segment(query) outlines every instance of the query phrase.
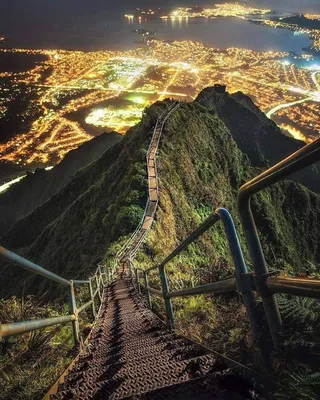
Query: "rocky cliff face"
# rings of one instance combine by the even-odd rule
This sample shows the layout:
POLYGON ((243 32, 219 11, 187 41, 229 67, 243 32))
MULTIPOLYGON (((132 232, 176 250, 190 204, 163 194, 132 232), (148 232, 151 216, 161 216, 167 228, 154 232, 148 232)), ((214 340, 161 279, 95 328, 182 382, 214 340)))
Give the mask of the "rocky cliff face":
MULTIPOLYGON (((160 205, 155 223, 145 245, 139 253, 138 259, 146 265, 154 264, 171 251, 177 243, 186 236, 218 206, 227 207, 234 217, 246 256, 247 252, 240 224, 236 202, 237 192, 243 183, 259 173, 261 168, 274 161, 274 153, 280 158, 279 141, 283 152, 289 153, 303 145, 282 135, 281 131, 256 108, 250 100, 241 94, 230 95, 221 93, 214 96, 201 104, 197 101, 184 104, 171 116, 164 129, 159 151, 158 162, 160 185, 160 205)), ((0 240, 1 244, 68 278, 84 278, 91 273, 97 262, 110 259, 136 226, 142 215, 147 196, 147 187, 145 158, 154 123, 166 106, 166 102, 159 102, 147 109, 141 123, 129 130, 125 138, 109 150, 98 160, 79 172, 66 186, 40 207, 20 221, 0 240)), ((268 261, 272 266, 305 274, 307 262, 320 262, 320 196, 297 183, 284 182, 256 196, 253 204, 257 217, 257 222, 268 261)), ((177 261, 187 274, 194 270, 200 276, 210 275, 217 279, 233 274, 232 261, 221 225, 207 233, 177 261)), ((12 290, 21 288, 21 278, 26 276, 17 267, 2 268, 0 277, 2 282, 1 295, 13 294, 12 290)), ((33 279, 29 274, 25 284, 25 290, 44 289, 41 279, 33 279)), ((312 181, 312 171, 308 171, 308 179, 312 181)))

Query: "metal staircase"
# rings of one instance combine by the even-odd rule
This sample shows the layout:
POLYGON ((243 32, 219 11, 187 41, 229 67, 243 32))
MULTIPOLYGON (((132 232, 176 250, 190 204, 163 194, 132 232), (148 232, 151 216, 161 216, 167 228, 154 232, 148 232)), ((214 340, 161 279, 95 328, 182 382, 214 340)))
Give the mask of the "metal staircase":
POLYGON ((75 345, 80 349, 80 353, 47 394, 46 399, 203 399, 241 399, 260 398, 251 382, 260 383, 254 372, 224 357, 217 357, 216 353, 177 334, 174 330, 173 298, 209 293, 239 292, 243 300, 252 332, 263 353, 265 345, 258 338, 262 316, 267 320, 270 336, 275 347, 281 346, 281 319, 274 294, 281 293, 320 299, 320 280, 279 276, 275 273, 270 273, 265 262, 250 205, 252 195, 281 180, 293 173, 320 160, 320 139, 300 150, 243 186, 239 193, 239 209, 251 256, 254 272, 248 273, 232 217, 227 210, 220 208, 207 219, 158 265, 148 269, 133 264, 134 258, 154 220, 159 198, 159 193, 156 164, 156 155, 163 128, 170 115, 180 107, 179 103, 172 102, 156 123, 147 156, 149 195, 144 215, 136 230, 118 254, 112 266, 99 265, 95 274, 87 280, 67 280, 1 247, 0 256, 11 263, 63 285, 68 289, 70 300, 70 315, 40 320, 24 321, 0 325, 0 338, 64 323, 72 323, 75 345), (226 280, 171 292, 165 268, 167 263, 182 252, 201 235, 221 221, 235 266, 235 276, 226 280), (79 313, 91 306, 95 323, 87 341, 81 346, 78 318, 79 313), (152 311, 152 296, 162 297, 165 305, 166 323, 162 322, 152 311), (74 289, 75 285, 87 285, 90 299, 82 306, 77 305, 74 289), (159 273, 161 288, 151 287, 148 282, 148 275, 152 270, 159 273), (256 295, 261 296, 264 307, 263 315, 257 315, 256 295), (142 298, 142 289, 146 297, 146 303, 142 298), (101 307, 97 313, 98 302, 101 307))
POLYGON ((207 349, 170 331, 140 300, 137 296, 130 281, 117 279, 115 283, 105 289, 102 306, 97 323, 91 335, 90 344, 81 355, 71 371, 59 386, 59 392, 49 397, 53 399, 77 399, 81 400, 90 399, 98 400, 107 399, 209 399, 248 399, 253 398, 254 389, 244 379, 236 369, 230 369, 207 349), (240 381, 243 394, 239 393, 239 383, 240 381))

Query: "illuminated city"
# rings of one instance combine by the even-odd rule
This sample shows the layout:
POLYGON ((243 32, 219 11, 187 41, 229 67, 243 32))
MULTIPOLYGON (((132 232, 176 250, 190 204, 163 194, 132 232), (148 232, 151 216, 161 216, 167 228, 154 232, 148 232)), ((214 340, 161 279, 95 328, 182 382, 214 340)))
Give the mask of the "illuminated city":
MULTIPOLYGON (((312 54, 306 52, 298 56, 284 52, 261 52, 240 48, 216 49, 194 41, 169 42, 149 39, 135 49, 126 51, 101 51, 91 52, 58 50, 0 49, 0 54, 23 55, 42 58, 33 68, 22 72, 0 72, 0 90, 7 95, 0 97, 0 118, 6 118, 11 99, 21 96, 28 103, 19 118, 27 125, 26 130, 0 145, 1 160, 24 165, 53 165, 60 161, 67 152, 100 133, 113 130, 123 134, 140 120, 144 109, 155 101, 169 97, 191 102, 203 88, 218 83, 226 84, 229 92, 241 91, 250 96, 254 102, 288 134, 308 142, 319 135, 320 129, 319 113, 320 109, 320 64, 312 54)), ((256 17, 265 25, 294 29, 285 22, 266 20, 269 9, 257 9, 237 4, 221 4, 212 9, 192 8, 180 8, 167 15, 162 15, 158 18, 234 17, 239 18, 256 17)), ((320 30, 315 29, 307 33, 314 39, 313 46, 320 40, 320 30)), ((159 10, 138 10, 140 19, 142 14, 155 16, 159 10)), ((310 21, 317 20, 317 15, 306 15, 310 21)), ((137 18, 128 13, 126 19, 137 18)))
POLYGON ((269 13, 272 11, 269 9, 259 9, 250 7, 243 4, 232 4, 227 3, 225 4, 219 4, 215 5, 215 8, 179 8, 171 13, 167 16, 163 16, 162 18, 196 18, 200 17, 205 18, 226 17, 230 17, 245 18, 248 16, 253 16, 264 15, 269 13))

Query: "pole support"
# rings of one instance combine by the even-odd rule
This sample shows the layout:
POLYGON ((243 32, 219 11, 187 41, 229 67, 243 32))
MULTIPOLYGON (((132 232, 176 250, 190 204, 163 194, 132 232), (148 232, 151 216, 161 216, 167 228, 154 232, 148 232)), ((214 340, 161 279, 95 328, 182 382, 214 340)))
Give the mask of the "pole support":
POLYGON ((75 319, 72 321, 72 325, 75 348, 79 345, 80 341, 79 327, 78 312, 76 305, 75 295, 74 290, 74 285, 72 279, 70 282, 71 284, 69 288, 69 300, 70 312, 75 315, 75 319))

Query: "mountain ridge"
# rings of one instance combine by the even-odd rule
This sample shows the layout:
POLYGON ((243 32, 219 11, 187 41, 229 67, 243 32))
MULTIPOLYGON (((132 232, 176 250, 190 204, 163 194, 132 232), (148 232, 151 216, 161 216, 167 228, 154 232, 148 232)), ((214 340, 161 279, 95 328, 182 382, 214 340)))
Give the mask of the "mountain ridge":
MULTIPOLYGON (((226 93, 222 94, 216 93, 208 97, 206 89, 199 94, 195 101, 201 101, 204 106, 210 109, 212 107, 226 125, 241 151, 249 157, 251 164, 255 167, 260 167, 267 168, 275 164, 306 145, 304 142, 287 136, 281 130, 271 119, 267 118, 263 112, 256 106, 249 96, 244 95, 241 91, 232 94, 226 93)), ((319 194, 320 192, 320 161, 316 164, 291 176, 290 179, 300 183, 319 194)))
MULTIPOLYGON (((112 147, 98 160, 79 172, 69 184, 34 212, 18 222, 0 241, 4 246, 20 253, 33 261, 70 279, 87 277, 99 261, 110 262, 130 233, 134 231, 142 216, 147 197, 146 165, 145 160, 148 146, 156 120, 164 110, 168 100, 154 104, 146 110, 141 122, 130 130, 121 142, 112 147)), ((138 261, 146 265, 153 265, 170 252, 176 244, 186 236, 218 206, 226 207, 233 215, 246 256, 248 255, 237 209, 236 198, 240 186, 261 171, 261 167, 253 166, 248 155, 241 151, 232 133, 216 109, 225 95, 218 94, 214 103, 209 98, 208 103, 183 103, 166 123, 160 143, 158 162, 160 193, 160 202, 155 223, 145 244, 138 254, 138 261)), ((320 219, 320 196, 297 183, 284 182, 256 196, 253 202, 253 209, 257 216, 257 224, 268 261, 278 268, 304 273, 306 260, 319 263, 320 259, 320 233, 318 226, 320 219), (293 194, 301 199, 300 203, 291 202, 293 194)), ((202 274, 212 273, 215 278, 227 277, 232 271, 232 262, 221 226, 217 226, 212 235, 207 234, 199 241, 200 251, 192 247, 184 257, 185 264, 193 268, 198 265, 202 274)), ((9 289, 21 290, 21 282, 25 277, 21 271, 5 269, 0 275, 4 283, 1 295, 9 295, 9 289)), ((44 290, 40 279, 27 277, 24 283, 24 290, 44 290)), ((270 121, 262 115, 261 132, 267 133, 270 121)), ((242 107, 247 116, 252 113, 238 102, 235 109, 242 107)))

